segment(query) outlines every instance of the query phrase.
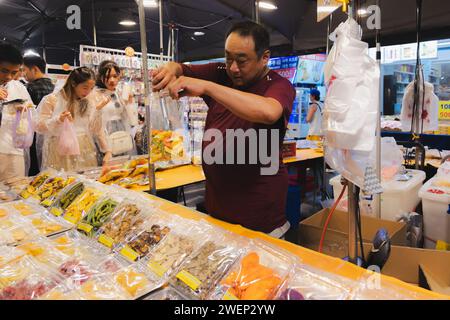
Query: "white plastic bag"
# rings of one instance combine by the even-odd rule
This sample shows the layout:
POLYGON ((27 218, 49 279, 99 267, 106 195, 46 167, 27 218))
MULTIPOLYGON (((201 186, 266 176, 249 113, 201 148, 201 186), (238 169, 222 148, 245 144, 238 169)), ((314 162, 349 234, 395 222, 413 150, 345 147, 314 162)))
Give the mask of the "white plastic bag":
POLYGON ((379 67, 375 61, 368 56, 368 44, 361 41, 361 29, 355 20, 349 18, 345 23, 341 23, 330 37, 335 43, 328 57, 324 71, 327 88, 327 97, 325 101, 323 123, 323 130, 325 138, 325 158, 328 164, 349 180, 361 187, 364 185, 364 178, 368 167, 374 167, 374 160, 371 156, 375 146, 375 137, 379 100, 378 90, 380 75, 379 67))
POLYGON ((65 156, 71 156, 80 155, 80 148, 78 140, 73 124, 70 123, 68 119, 65 119, 63 126, 63 129, 60 136, 58 146, 58 151, 60 155, 65 156))
MULTIPOLYGON (((438 130, 439 99, 434 92, 434 86, 426 81, 424 86, 422 77, 419 78, 419 96, 418 109, 420 113, 419 132, 415 133, 422 133, 426 131, 434 131, 438 130), (424 98, 424 87, 425 89, 425 101, 424 98)), ((411 82, 406 88, 402 104, 402 108, 400 117, 402 125, 402 130, 408 132, 416 128, 411 128, 413 114, 414 100, 414 82, 411 82)))
POLYGON ((381 141, 381 175, 383 181, 387 181, 392 180, 394 176, 398 173, 403 163, 404 158, 403 157, 403 153, 393 137, 384 137, 381 141))

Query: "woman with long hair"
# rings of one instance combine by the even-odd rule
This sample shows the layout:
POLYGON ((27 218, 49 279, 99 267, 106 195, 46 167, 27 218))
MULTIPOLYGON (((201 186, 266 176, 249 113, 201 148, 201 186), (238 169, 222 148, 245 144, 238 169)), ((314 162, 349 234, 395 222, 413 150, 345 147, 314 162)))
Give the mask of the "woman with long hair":
POLYGON ((112 151, 112 156, 133 155, 137 154, 131 128, 138 125, 138 117, 137 110, 131 90, 125 90, 130 88, 125 86, 123 91, 119 92, 118 86, 123 76, 121 68, 113 61, 103 61, 98 68, 96 83, 96 87, 92 95, 97 104, 106 99, 110 99, 108 103, 101 109, 102 121, 102 125, 108 145, 108 149, 112 151))
POLYGON ((94 142, 94 137, 98 139, 102 152, 108 157, 111 155, 103 133, 100 118, 100 109, 109 101, 105 99, 97 104, 91 99, 90 95, 95 85, 95 74, 91 69, 84 67, 75 69, 71 72, 64 86, 59 92, 48 95, 43 99, 38 108, 39 116, 37 127, 37 131, 44 135, 44 140, 42 154, 43 156, 41 170, 48 168, 53 168, 57 170, 76 171, 86 168, 97 167, 97 151, 94 142), (73 126, 78 142, 80 150, 79 155, 62 155, 59 149, 60 142, 60 137, 63 132, 65 120, 68 120, 73 126))

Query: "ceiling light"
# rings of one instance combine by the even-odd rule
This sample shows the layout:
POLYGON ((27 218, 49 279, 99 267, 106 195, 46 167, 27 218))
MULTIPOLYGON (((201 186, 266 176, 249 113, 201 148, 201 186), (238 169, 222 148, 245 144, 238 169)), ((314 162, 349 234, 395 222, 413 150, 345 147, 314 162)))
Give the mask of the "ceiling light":
POLYGON ((122 20, 124 21, 120 21, 119 24, 123 26, 132 26, 136 25, 136 22, 131 20, 122 20))
POLYGON ((41 56, 35 51, 30 49, 30 50, 25 51, 24 56, 41 56))
POLYGON ((196 31, 195 33, 194 31, 194 36, 203 36, 206 34, 204 32, 200 31, 196 31))
POLYGON ((368 13, 369 12, 365 9, 359 9, 357 12, 358 15, 361 16, 366 16, 368 13))
POLYGON ((158 0, 144 0, 143 3, 144 7, 150 8, 154 8, 158 7, 158 0))
POLYGON ((278 9, 278 7, 272 3, 263 1, 260 1, 259 4, 259 8, 269 10, 274 10, 278 9))

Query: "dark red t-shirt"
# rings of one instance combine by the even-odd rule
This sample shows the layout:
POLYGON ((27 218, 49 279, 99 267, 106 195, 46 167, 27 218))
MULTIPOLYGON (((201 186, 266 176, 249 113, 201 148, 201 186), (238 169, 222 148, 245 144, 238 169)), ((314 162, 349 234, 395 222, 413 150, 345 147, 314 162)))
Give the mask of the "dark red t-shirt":
MULTIPOLYGON (((261 175, 262 163, 252 164, 226 164, 224 155, 224 164, 207 164, 203 161, 203 168, 206 178, 206 208, 209 214, 218 219, 243 226, 253 230, 269 233, 285 224, 287 220, 285 212, 288 183, 288 177, 287 170, 282 161, 281 148, 295 97, 295 90, 290 82, 273 71, 270 71, 267 76, 245 89, 240 90, 261 96, 275 98, 283 107, 283 115, 274 125, 268 125, 253 123, 238 117, 210 97, 203 97, 209 108, 207 116, 205 130, 214 129, 221 131, 224 137, 223 146, 231 142, 226 140, 226 129, 256 130, 267 129, 269 137, 272 130, 279 130, 279 144, 278 172, 274 175, 261 175)), ((185 76, 211 81, 229 87, 234 87, 226 72, 225 64, 218 63, 212 63, 205 65, 182 65, 185 76)), ((209 142, 203 141, 203 150, 215 140, 209 142)), ((245 144, 246 156, 248 161, 248 140, 245 144)))

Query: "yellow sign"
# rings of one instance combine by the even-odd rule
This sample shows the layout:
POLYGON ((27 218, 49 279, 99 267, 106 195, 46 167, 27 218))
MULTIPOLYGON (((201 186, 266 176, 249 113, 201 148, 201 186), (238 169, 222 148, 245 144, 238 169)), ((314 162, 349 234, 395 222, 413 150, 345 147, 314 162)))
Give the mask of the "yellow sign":
POLYGON ((162 278, 167 271, 164 267, 157 263, 152 261, 151 260, 148 264, 148 268, 152 271, 157 275, 162 278))
POLYGON ((129 246, 125 246, 120 252, 121 255, 128 259, 132 262, 136 261, 139 256, 139 254, 131 248, 129 246))
POLYGON ((440 101, 439 104, 439 120, 450 120, 450 101, 440 101))
POLYGON ((317 0, 317 22, 320 22, 326 18, 337 9, 341 6, 343 5, 342 0, 317 0))
POLYGON ((61 209, 54 207, 55 208, 51 208, 50 211, 52 214, 58 217, 62 215, 63 211, 61 209))
POLYGON ((92 231, 93 227, 93 226, 90 225, 85 223, 80 223, 77 227, 77 229, 83 231, 87 233, 90 233, 92 231))
POLYGON ((188 272, 184 270, 182 270, 182 271, 178 273, 176 277, 187 285, 193 290, 195 291, 200 287, 201 283, 201 281, 196 277, 188 272))
POLYGON ((104 245, 108 247, 108 248, 112 248, 112 247, 114 244, 114 240, 111 238, 103 234, 99 236, 98 241, 99 242, 104 245))

